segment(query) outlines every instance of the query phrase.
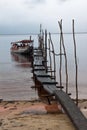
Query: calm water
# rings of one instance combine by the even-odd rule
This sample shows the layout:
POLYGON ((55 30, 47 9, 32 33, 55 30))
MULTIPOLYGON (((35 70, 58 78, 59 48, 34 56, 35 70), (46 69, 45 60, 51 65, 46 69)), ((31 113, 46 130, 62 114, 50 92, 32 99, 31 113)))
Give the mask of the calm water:
POLYGON ((32 75, 31 70, 32 72, 31 63, 31 59, 29 57, 25 57, 20 55, 12 55, 10 52, 10 47, 11 47, 10 43, 13 41, 22 40, 22 39, 26 39, 30 38, 27 36, 20 36, 7 35, 3 36, 0 36, 0 98, 3 98, 5 100, 26 100, 37 99, 38 97, 37 91, 34 90, 36 89, 32 89, 31 86, 34 86, 34 83, 32 79, 32 75))
MULTIPOLYGON (((31 70, 32 70, 31 65, 31 59, 30 59, 27 57, 20 56, 16 55, 11 55, 10 52, 10 43, 13 41, 21 40, 30 38, 26 35, 1 35, 0 38, 0 98, 2 98, 5 100, 26 100, 37 99, 38 97, 38 91, 31 87, 32 86, 34 86, 34 83, 32 79, 32 75, 31 70)), ((87 34, 76 34, 77 51, 78 65, 78 78, 79 94, 79 98, 87 98, 87 82, 86 78, 87 72, 87 58, 86 60, 87 52, 87 34)), ((75 68, 74 61, 73 44, 72 35, 70 34, 66 35, 65 33, 64 37, 66 48, 68 61, 68 65, 69 83, 69 90, 72 94, 72 96, 75 96, 75 68)), ((59 53, 59 35, 52 35, 52 37, 55 48, 56 53, 59 53)), ((59 57, 56 57, 57 81, 59 81, 59 57)), ((37 36, 32 36, 32 39, 34 39, 34 45, 37 46, 37 36)), ((64 68, 63 71, 63 83, 65 86, 65 79, 64 68)))

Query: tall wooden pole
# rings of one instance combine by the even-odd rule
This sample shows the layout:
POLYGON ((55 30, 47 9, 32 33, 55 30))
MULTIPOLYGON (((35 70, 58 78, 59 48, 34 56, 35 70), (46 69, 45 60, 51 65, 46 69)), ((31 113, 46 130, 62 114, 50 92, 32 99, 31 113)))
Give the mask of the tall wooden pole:
POLYGON ((72 20, 72 27, 73 35, 74 47, 74 51, 75 63, 76 70, 75 74, 75 78, 76 90, 76 103, 78 106, 78 70, 77 57, 76 47, 75 34, 74 24, 74 20, 72 20))
POLYGON ((63 50, 64 54, 63 54, 65 58, 65 65, 66 79, 66 93, 68 93, 68 72, 67 59, 66 51, 64 43, 63 33, 62 28, 62 19, 59 23, 58 21, 60 29, 60 86, 62 86, 62 73, 61 75, 62 71, 61 73, 62 69, 62 48, 63 46, 63 50))
POLYGON ((47 71, 47 30, 45 30, 45 61, 46 73, 47 71))
POLYGON ((54 78, 56 81, 56 65, 55 56, 55 52, 53 43, 51 38, 51 34, 49 32, 49 36, 50 42, 52 46, 53 59, 54 65, 54 78))
MULTIPOLYGON (((62 86, 62 46, 61 42, 62 38, 61 40, 62 36, 62 33, 60 29, 60 65, 59 72, 60 82, 60 86, 62 86)), ((58 22, 59 26, 60 28, 60 22, 58 22)))

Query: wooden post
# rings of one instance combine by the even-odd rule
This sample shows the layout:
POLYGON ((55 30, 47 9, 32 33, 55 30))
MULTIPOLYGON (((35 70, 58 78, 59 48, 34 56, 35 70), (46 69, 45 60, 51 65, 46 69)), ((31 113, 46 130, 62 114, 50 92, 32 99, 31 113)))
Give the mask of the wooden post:
POLYGON ((77 60, 77 56, 76 52, 77 54, 76 50, 76 46, 75 35, 74 24, 74 20, 72 20, 72 27, 73 35, 74 47, 74 51, 75 63, 76 70, 75 74, 75 78, 76 90, 76 105, 78 105, 78 67, 77 60))
POLYGON ((51 38, 51 34, 49 32, 49 36, 50 42, 52 46, 53 59, 54 65, 54 71, 53 69, 54 73, 54 78, 56 81, 56 66, 55 55, 54 46, 51 38))
POLYGON ((62 46, 63 48, 65 60, 65 65, 66 79, 66 93, 68 93, 68 72, 67 59, 66 51, 64 43, 63 33, 62 28, 62 19, 59 23, 60 31, 61 32, 60 37, 60 85, 62 85, 62 83, 61 79, 62 81, 61 76, 61 71, 62 67, 61 69, 62 61, 62 46))
POLYGON ((51 76, 52 78, 52 63, 51 52, 50 43, 50 39, 48 39, 49 47, 49 58, 50 66, 51 76))
MULTIPOLYGON (((60 86, 62 86, 62 45, 61 44, 62 32, 60 32, 60 66, 59 70, 60 80, 60 86)), ((60 26, 60 22, 58 22, 59 24, 59 28, 60 26)))
POLYGON ((47 30, 45 30, 45 61, 46 73, 47 71, 47 30))
POLYGON ((41 34, 42 28, 42 24, 40 24, 40 36, 41 34))

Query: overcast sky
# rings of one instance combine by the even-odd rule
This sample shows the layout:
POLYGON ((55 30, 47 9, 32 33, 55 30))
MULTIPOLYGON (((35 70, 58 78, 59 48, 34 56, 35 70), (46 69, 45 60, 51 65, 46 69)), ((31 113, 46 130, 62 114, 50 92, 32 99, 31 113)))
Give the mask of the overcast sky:
POLYGON ((39 31, 39 25, 42 24, 43 28, 46 29, 51 32, 59 32, 58 21, 61 19, 63 19, 63 27, 65 32, 70 32, 71 30, 72 23, 72 19, 75 19, 75 30, 78 31, 87 31, 87 14, 86 16, 87 10, 87 0, 0 0, 0 34, 4 34, 8 33, 11 34, 18 33, 22 34, 29 33, 38 33, 39 31))

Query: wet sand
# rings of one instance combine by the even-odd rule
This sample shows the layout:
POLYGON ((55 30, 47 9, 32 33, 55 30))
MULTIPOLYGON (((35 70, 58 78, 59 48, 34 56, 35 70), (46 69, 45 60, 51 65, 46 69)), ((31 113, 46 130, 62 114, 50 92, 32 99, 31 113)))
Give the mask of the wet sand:
POLYGON ((69 119, 66 114, 62 112, 61 106, 55 102, 51 102, 53 103, 50 105, 47 104, 40 101, 8 101, 2 101, 0 104, 0 130, 75 130, 75 129, 72 123, 69 119))

